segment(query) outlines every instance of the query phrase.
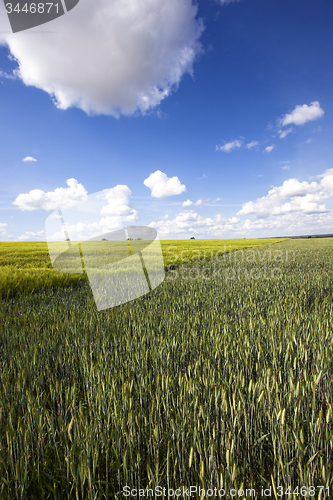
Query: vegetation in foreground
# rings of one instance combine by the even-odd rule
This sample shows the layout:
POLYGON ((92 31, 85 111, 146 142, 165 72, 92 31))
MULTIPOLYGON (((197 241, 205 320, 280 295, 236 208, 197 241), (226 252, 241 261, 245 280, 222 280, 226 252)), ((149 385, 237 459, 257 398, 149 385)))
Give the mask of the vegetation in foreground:
MULTIPOLYGON (((124 485, 138 488, 161 486, 175 488, 183 485, 214 486, 227 490, 253 487, 259 492, 262 486, 304 487, 333 486, 333 353, 332 330, 333 311, 332 240, 289 240, 275 246, 281 253, 272 255, 263 247, 239 255, 240 261, 187 263, 182 270, 169 270, 165 282, 150 294, 132 302, 97 313, 88 284, 82 283, 79 287, 51 289, 1 302, 0 323, 0 398, 0 498, 5 499, 85 499, 123 498, 124 485)), ((319 498, 328 498, 326 489, 319 498)))
MULTIPOLYGON (((39 290, 62 286, 73 286, 80 285, 88 280, 86 274, 74 274, 60 273, 52 267, 47 244, 46 242, 0 242, 0 297, 9 298, 24 294, 29 294, 39 290)), ((203 258, 206 252, 216 254, 216 252, 227 252, 235 250, 273 244, 282 240, 276 239, 265 240, 253 239, 237 239, 233 240, 161 240, 161 246, 164 260, 165 268, 174 263, 178 265, 185 262, 203 258)))

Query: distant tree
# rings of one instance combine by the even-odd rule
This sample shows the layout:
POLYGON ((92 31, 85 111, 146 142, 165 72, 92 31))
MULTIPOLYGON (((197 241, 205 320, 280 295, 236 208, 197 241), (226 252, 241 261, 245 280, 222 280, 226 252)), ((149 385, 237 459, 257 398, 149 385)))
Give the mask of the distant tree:
POLYGON ((195 237, 190 237, 190 239, 195 239, 195 237))
POLYGON ((102 241, 109 241, 105 238, 102 238, 101 242, 102 241))

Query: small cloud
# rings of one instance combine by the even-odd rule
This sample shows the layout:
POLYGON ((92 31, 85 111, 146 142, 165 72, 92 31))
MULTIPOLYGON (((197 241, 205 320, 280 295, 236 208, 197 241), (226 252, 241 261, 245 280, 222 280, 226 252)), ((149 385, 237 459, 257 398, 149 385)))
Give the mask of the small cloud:
POLYGON ((216 146, 216 151, 221 151, 229 153, 230 152, 234 149, 242 146, 242 142, 238 140, 234 140, 234 141, 229 142, 221 146, 216 146))
POLYGON ((278 123, 283 126, 291 124, 299 125, 303 125, 309 121, 316 120, 324 115, 324 110, 320 107, 320 103, 318 101, 310 102, 310 107, 306 104, 296 106, 294 110, 288 113, 278 120, 278 123))
POLYGON ((251 142, 245 145, 247 146, 244 146, 248 149, 250 149, 254 147, 259 145, 259 142, 257 141, 253 141, 251 142))
POLYGON ((32 241, 39 240, 43 235, 44 237, 44 230, 42 230, 38 232, 34 232, 28 231, 24 233, 24 234, 17 238, 17 241, 27 241, 34 240, 32 241))
POLYGON ((163 198, 171 196, 178 195, 186 191, 186 186, 180 182, 179 178, 175 176, 171 178, 168 178, 167 175, 159 170, 157 170, 144 180, 144 185, 151 189, 151 196, 155 198, 163 198))
POLYGON ((13 73, 14 74, 9 74, 0 69, 0 78, 11 79, 9 80, 14 80, 18 79, 18 70, 14 70, 13 73))
POLYGON ((260 177, 264 177, 264 175, 262 174, 252 174, 256 177, 259 178, 260 177))
POLYGON ((165 214, 162 218, 164 220, 168 220, 169 218, 169 214, 165 214))
POLYGON ((167 114, 160 109, 157 109, 156 112, 156 116, 160 119, 165 119, 169 116, 167 114))
POLYGON ((223 6, 231 3, 239 2, 241 0, 220 0, 220 4, 223 6))
POLYGON ((183 207, 192 206, 193 202, 190 200, 186 200, 188 201, 184 201, 182 204, 183 207))
POLYGON ((8 223, 0 223, 0 236, 7 236, 6 230, 7 224, 8 223))
POLYGON ((284 170, 290 170, 289 164, 290 162, 289 160, 287 161, 280 161, 280 163, 282 166, 281 168, 284 170))
POLYGON ((305 143, 306 144, 308 144, 312 142, 313 140, 314 139, 310 138, 306 140, 305 143))
POLYGON ((195 202, 195 206, 202 206, 203 205, 203 201, 200 199, 195 202))
POLYGON ((219 197, 217 198, 216 199, 211 202, 214 203, 221 200, 220 199, 219 197))
POLYGON ((269 153, 274 149, 275 145, 270 145, 272 146, 269 146, 265 148, 265 152, 269 153))
POLYGON ((30 156, 28 156, 26 157, 21 161, 26 162, 34 162, 38 160, 30 156))
POLYGON ((283 131, 281 130, 278 131, 280 139, 284 138, 290 133, 294 131, 294 130, 292 127, 283 131))

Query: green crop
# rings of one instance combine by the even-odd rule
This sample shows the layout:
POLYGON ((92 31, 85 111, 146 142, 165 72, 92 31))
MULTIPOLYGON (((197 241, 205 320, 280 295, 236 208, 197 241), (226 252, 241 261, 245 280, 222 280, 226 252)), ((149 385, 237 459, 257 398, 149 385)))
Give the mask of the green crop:
MULTIPOLYGON (((148 295, 108 310, 97 312, 88 283, 83 281, 76 287, 55 287, 2 300, 0 312, 0 499, 122 499, 125 484, 135 488, 197 486, 256 490, 259 499, 262 487, 274 487, 333 487, 333 374, 332 305, 333 279, 332 273, 333 239, 285 241, 270 247, 255 247, 243 253, 229 254, 226 259, 206 258, 168 269, 165 281, 148 295)), ((329 498, 328 490, 318 491, 312 498, 329 498)))

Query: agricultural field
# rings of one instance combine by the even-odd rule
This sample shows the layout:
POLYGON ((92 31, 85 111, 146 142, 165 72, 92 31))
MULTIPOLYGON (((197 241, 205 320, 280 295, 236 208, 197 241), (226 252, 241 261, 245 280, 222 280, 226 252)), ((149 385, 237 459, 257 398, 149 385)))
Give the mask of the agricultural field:
MULTIPOLYGON (((87 280, 86 274, 74 274, 60 273, 51 266, 47 242, 0 242, 0 297, 7 298, 23 294, 31 293, 37 290, 61 286, 74 286, 87 280)), ((275 239, 260 240, 256 239, 237 240, 161 240, 162 251, 166 268, 172 264, 180 265, 185 262, 203 258, 211 253, 215 256, 217 252, 223 253, 239 249, 250 248, 264 244, 269 245, 282 240, 275 239)))
POLYGON ((76 282, 55 281, 55 273, 49 264, 46 244, 25 244, 26 256, 3 242, 0 247, 1 276, 11 291, 6 295, 3 283, 0 313, 0 499, 123 499, 126 484, 132 489, 163 487, 173 489, 192 486, 225 490, 225 499, 233 487, 238 491, 255 489, 256 497, 238 494, 232 498, 261 498, 262 488, 271 488, 271 498, 331 498, 333 489, 333 302, 333 239, 322 239, 274 241, 262 240, 238 240, 243 246, 227 248, 225 255, 215 252, 235 243, 227 240, 161 241, 167 275, 164 282, 149 294, 133 301, 101 312, 97 311, 88 282, 82 274, 76 282), (10 277, 14 269, 19 287, 13 286, 10 277), (49 279, 48 286, 39 286, 45 276, 49 279))

